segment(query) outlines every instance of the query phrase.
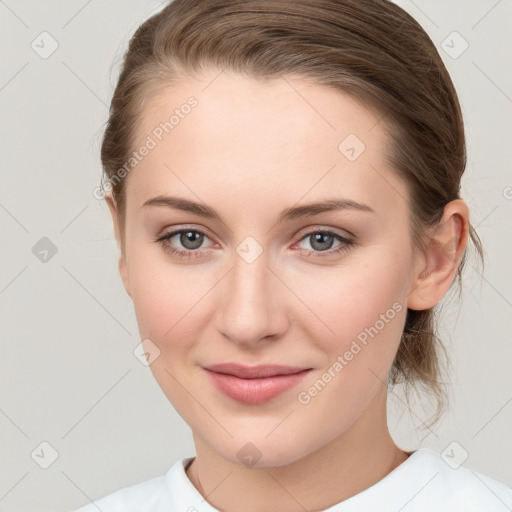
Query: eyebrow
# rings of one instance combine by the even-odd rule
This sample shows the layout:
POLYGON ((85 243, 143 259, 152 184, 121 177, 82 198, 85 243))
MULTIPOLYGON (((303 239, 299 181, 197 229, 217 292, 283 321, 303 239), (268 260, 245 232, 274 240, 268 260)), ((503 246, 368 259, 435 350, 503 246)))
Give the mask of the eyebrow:
MULTIPOLYGON (((340 210, 355 210, 375 213, 375 210, 366 204, 343 198, 341 199, 328 199, 324 201, 315 203, 311 203, 299 206, 287 208, 280 213, 276 223, 279 223, 303 217, 316 215, 325 212, 340 210)), ((206 218, 213 219, 223 222, 220 216, 215 210, 208 206, 185 199, 177 197, 160 195, 144 202, 142 207, 153 206, 163 206, 188 212, 206 218)))

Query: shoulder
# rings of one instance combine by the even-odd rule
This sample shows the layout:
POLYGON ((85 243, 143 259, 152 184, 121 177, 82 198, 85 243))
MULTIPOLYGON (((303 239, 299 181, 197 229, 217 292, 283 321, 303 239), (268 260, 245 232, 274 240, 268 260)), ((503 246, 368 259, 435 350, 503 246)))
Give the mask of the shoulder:
POLYGON ((332 508, 332 512, 369 512, 374 510, 377 504, 382 512, 395 512, 399 510, 403 512, 470 512, 474 511, 503 512, 512 510, 512 489, 502 483, 469 468, 455 464, 448 458, 429 448, 422 448, 412 453, 408 459, 380 481, 359 494, 332 508))
POLYGON ((411 478, 418 484, 422 482, 421 477, 425 480, 424 489, 419 495, 424 494, 436 506, 455 511, 460 510, 468 511, 473 510, 503 511, 512 509, 512 489, 504 484, 488 476, 478 472, 468 467, 458 465, 451 460, 448 454, 442 455, 432 449, 424 448, 415 452, 416 456, 411 467, 413 471, 411 478))
POLYGON ((145 512, 159 512, 168 511, 170 506, 172 507, 175 494, 180 491, 173 483, 177 474, 180 474, 189 459, 180 459, 164 475, 153 478, 140 483, 122 488, 100 498, 96 499, 87 504, 71 512, 97 512, 100 510, 107 512, 126 512, 130 511, 145 512))

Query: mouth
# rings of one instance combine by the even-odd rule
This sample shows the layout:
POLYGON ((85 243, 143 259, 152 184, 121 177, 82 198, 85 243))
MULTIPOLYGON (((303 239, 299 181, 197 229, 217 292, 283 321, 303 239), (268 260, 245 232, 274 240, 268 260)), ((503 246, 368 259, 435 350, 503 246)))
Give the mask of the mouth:
POLYGON ((231 399, 249 405, 259 405, 267 402, 296 386, 312 369, 308 368, 273 365, 246 366, 230 363, 207 366, 203 368, 218 390, 231 399))

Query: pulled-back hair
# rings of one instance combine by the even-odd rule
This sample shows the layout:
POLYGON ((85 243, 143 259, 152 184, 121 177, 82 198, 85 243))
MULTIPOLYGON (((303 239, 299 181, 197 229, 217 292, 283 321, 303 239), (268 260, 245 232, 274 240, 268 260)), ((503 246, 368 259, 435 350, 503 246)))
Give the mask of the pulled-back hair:
MULTIPOLYGON (((291 75, 334 88, 349 95, 376 112, 387 129, 389 144, 387 156, 394 171, 407 183, 412 246, 424 250, 426 246, 426 229, 436 227, 441 219, 445 205, 459 197, 462 174, 467 163, 463 119, 454 85, 432 41, 418 23, 400 7, 386 0, 175 0, 142 24, 131 38, 111 103, 109 117, 101 146, 101 158, 105 176, 117 203, 122 248, 126 205, 125 180, 112 180, 126 163, 136 144, 144 102, 160 91, 189 75, 211 66, 265 79, 291 75)), ((389 377, 390 384, 404 383, 430 392, 437 402, 435 422, 445 405, 445 393, 442 382, 440 356, 445 350, 436 330, 436 306, 427 310, 408 310, 402 338, 389 377)), ((479 237, 470 223, 469 236, 483 262, 483 250, 479 237)), ((467 255, 466 249, 459 264, 457 275, 460 296, 461 278, 467 255)))

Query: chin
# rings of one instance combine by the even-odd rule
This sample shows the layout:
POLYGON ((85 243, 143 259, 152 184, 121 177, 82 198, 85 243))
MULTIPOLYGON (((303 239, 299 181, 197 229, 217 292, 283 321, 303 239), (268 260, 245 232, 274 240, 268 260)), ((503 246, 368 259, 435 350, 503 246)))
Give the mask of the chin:
MULTIPOLYGON (((218 454, 231 463, 248 467, 282 467, 293 463, 308 455, 304 448, 306 444, 306 437, 302 440, 290 432, 283 430, 280 434, 274 433, 267 438, 261 434, 261 430, 253 435, 251 431, 234 437, 219 443, 219 438, 213 439, 210 445, 218 454)), ((314 446, 310 451, 314 451, 314 446)))

